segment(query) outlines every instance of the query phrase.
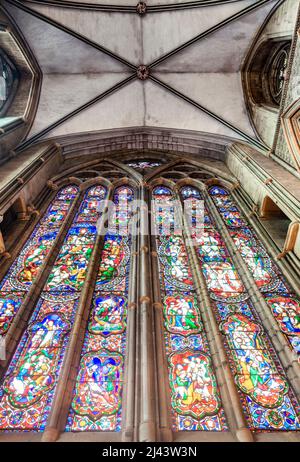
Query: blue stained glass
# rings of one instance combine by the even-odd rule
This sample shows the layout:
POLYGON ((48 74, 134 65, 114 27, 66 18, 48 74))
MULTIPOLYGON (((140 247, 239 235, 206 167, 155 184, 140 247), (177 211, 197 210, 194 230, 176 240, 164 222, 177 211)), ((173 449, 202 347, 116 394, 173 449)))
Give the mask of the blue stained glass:
MULTIPOLYGON (((235 268, 224 242, 220 237, 216 224, 212 222, 209 236, 206 235, 205 252, 202 246, 203 242, 199 238, 197 251, 199 262, 199 267, 205 276, 205 280, 219 326, 220 330, 223 335, 231 369, 240 395, 242 404, 249 427, 254 430, 299 430, 300 426, 297 401, 293 392, 289 385, 282 367, 261 324, 260 320, 250 300, 239 274, 239 269, 235 268), (286 411, 290 414, 289 423, 284 417, 286 411), (214 258, 209 262, 206 257, 213 253, 214 258), (228 256, 224 260, 224 250, 228 256), (211 251, 207 251, 207 247, 212 247, 211 251)), ((214 186, 209 191, 218 208, 220 214, 229 230, 234 230, 234 238, 242 252, 253 239, 249 239, 249 232, 244 238, 236 233, 236 228, 245 230, 246 222, 240 215, 236 206, 229 202, 229 194, 225 189, 214 186), (221 198, 223 198, 227 207, 223 207, 221 198)), ((267 287, 273 286, 272 280, 276 280, 276 272, 273 268, 271 261, 266 260, 266 254, 260 253, 257 244, 253 250, 249 249, 245 259, 249 267, 263 263, 260 267, 261 276, 266 267, 271 278, 267 282, 267 287)), ((210 214, 207 208, 205 213, 210 214)))
MULTIPOLYGON (((185 245, 182 235, 175 235, 171 227, 171 233, 158 233, 156 240, 158 255, 161 292, 163 296, 163 308, 165 345, 169 368, 169 380, 174 431, 187 431, 198 430, 223 431, 227 429, 225 415, 220 400, 218 387, 212 365, 206 336, 203 326, 185 245), (203 376, 207 378, 205 385, 203 381, 203 376)), ((174 202, 172 191, 164 186, 157 186, 153 191, 152 195, 154 202, 153 213, 155 224, 162 225, 173 221, 177 212, 175 202, 173 207, 158 207, 165 198, 174 202)))
POLYGON ((119 432, 121 427, 124 360, 126 343, 127 305, 129 266, 130 260, 131 236, 119 234, 124 228, 128 228, 132 213, 130 205, 134 198, 134 190, 125 185, 116 189, 113 196, 116 207, 115 223, 113 223, 105 237, 99 265, 98 273, 88 323, 81 355, 81 360, 72 402, 65 431, 77 432, 82 431, 110 431, 119 432), (115 229, 115 234, 111 233, 111 228, 115 229))
MULTIPOLYGON (((90 254, 86 252, 93 247, 75 243, 68 244, 71 235, 73 238, 72 228, 83 212, 82 206, 75 217, 46 283, 25 331, 22 336, 16 351, 1 384, 0 413, 0 430, 11 431, 43 431, 46 425, 69 338, 74 321, 82 286, 85 278, 87 265, 90 254)), ((70 201, 75 194, 70 187, 59 193, 60 201, 70 201)), ((102 186, 98 193, 104 198, 106 191, 102 186)), ((86 191, 84 201, 93 200, 86 191)), ((88 215, 86 224, 89 225, 88 215)))

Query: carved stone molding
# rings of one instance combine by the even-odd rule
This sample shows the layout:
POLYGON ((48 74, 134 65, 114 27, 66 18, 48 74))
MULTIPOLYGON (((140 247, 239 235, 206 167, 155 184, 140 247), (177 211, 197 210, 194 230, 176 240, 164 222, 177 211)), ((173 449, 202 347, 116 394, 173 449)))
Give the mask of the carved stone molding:
POLYGON ((284 111, 281 117, 281 121, 284 134, 287 145, 295 163, 297 170, 300 171, 300 98, 297 100, 284 111))

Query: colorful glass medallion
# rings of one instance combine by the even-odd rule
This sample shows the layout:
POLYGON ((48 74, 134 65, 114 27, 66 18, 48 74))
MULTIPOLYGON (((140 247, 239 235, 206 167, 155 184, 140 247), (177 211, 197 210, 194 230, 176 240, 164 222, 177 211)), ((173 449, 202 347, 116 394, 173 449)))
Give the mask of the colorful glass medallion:
POLYGON ((165 328, 170 332, 175 334, 188 335, 200 332, 202 328, 201 324, 200 317, 197 305, 197 301, 195 297, 175 295, 165 297, 164 304, 165 328))
POLYGON ((75 396, 72 405, 73 410, 79 415, 88 417, 93 420, 99 420, 100 417, 115 414, 117 413, 121 405, 121 388, 123 364, 123 358, 120 354, 106 350, 101 350, 98 352, 86 353, 82 358, 80 366, 80 371, 77 382, 75 396))
POLYGON ((28 328, 28 342, 27 347, 19 359, 19 366, 16 371, 7 378, 3 384, 3 388, 6 393, 11 404, 19 408, 28 407, 40 400, 41 396, 51 390, 55 383, 55 375, 52 375, 56 368, 56 364, 59 358, 58 354, 65 335, 70 329, 70 324, 65 321, 61 315, 50 313, 41 320, 35 323, 28 328))
POLYGON ((214 375, 212 371, 209 357, 205 353, 187 350, 182 352, 171 355, 169 359, 170 365, 170 382, 172 393, 172 403, 175 410, 182 415, 189 415, 197 419, 201 419, 206 416, 215 414, 220 409, 220 402, 214 375))
POLYGON ((124 297, 120 296, 107 295, 101 296, 102 295, 94 297, 94 309, 92 313, 92 317, 88 328, 90 333, 95 334, 100 334, 104 336, 107 336, 120 333, 125 330, 126 314, 126 302, 124 297))

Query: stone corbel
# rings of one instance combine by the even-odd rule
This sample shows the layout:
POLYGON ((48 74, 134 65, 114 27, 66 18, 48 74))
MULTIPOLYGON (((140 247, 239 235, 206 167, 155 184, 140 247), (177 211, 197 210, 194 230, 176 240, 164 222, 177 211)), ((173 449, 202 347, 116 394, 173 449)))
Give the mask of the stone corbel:
POLYGON ((48 180, 47 182, 47 186, 53 191, 57 191, 58 190, 58 186, 51 180, 48 180))
POLYGON ((38 216, 40 215, 40 211, 39 210, 35 208, 33 204, 29 204, 27 208, 28 215, 30 216, 35 215, 33 216, 38 216))

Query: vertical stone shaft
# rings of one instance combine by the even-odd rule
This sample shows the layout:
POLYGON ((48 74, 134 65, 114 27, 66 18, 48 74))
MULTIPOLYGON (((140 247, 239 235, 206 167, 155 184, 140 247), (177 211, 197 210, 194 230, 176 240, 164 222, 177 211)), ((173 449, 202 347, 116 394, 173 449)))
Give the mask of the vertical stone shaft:
MULTIPOLYGON (((163 308, 162 297, 160 287, 160 278, 158 264, 158 256, 156 247, 155 236, 151 235, 151 248, 156 250, 151 252, 152 273, 153 283, 153 297, 155 332, 156 358, 156 367, 159 372, 157 375, 158 405, 159 424, 161 441, 172 441, 173 437, 171 428, 170 413, 170 409, 169 409, 171 400, 168 382, 168 368, 165 351, 164 338, 163 308)), ((155 229, 152 225, 150 228, 155 229)))
POLYGON ((136 369, 136 345, 137 339, 136 332, 137 282, 138 278, 137 267, 138 267, 137 236, 133 234, 132 238, 130 268, 130 275, 128 297, 127 330, 127 343, 125 362, 124 384, 123 393, 123 407, 122 430, 122 441, 128 442, 133 441, 134 437, 135 413, 136 379, 135 375, 136 369))
POLYGON ((149 251, 150 245, 148 219, 148 194, 143 185, 140 195, 141 202, 140 215, 140 281, 139 292, 140 328, 140 367, 141 371, 140 380, 140 412, 139 435, 139 440, 147 442, 156 441, 155 403, 156 394, 154 376, 155 363, 154 358, 153 331, 152 295, 151 284, 151 274, 150 270, 151 266, 149 251))
MULTIPOLYGON (((199 300, 199 306, 205 330, 207 334, 212 359, 221 395, 221 399, 230 428, 240 442, 253 442, 253 437, 251 432, 247 427, 240 399, 230 368, 223 342, 223 340, 216 321, 213 314, 213 310, 204 277, 199 267, 199 260, 190 236, 189 225, 182 209, 181 210, 183 221, 183 229, 188 256, 191 264, 191 270, 195 283, 196 292, 199 300)), ((178 193, 177 198, 178 202, 183 202, 178 193)))

